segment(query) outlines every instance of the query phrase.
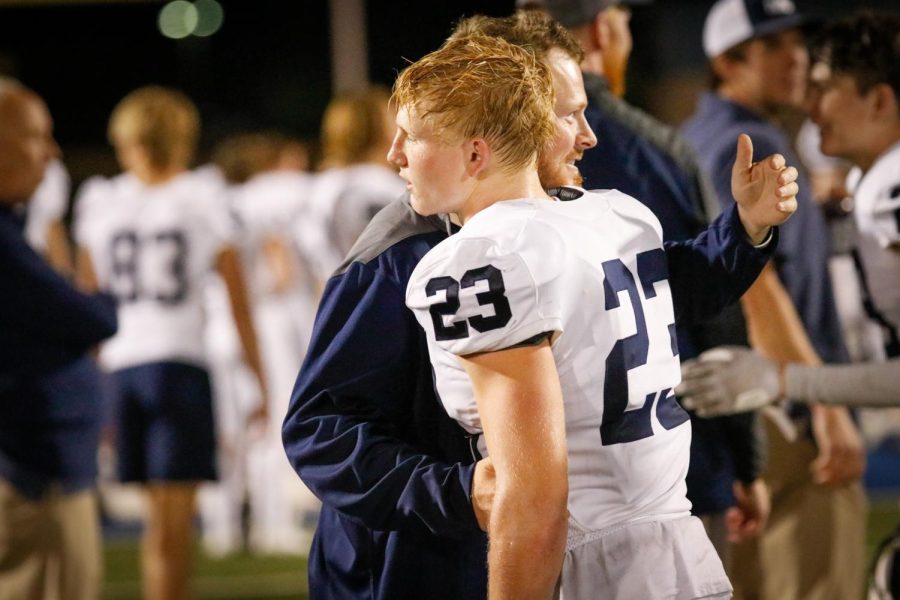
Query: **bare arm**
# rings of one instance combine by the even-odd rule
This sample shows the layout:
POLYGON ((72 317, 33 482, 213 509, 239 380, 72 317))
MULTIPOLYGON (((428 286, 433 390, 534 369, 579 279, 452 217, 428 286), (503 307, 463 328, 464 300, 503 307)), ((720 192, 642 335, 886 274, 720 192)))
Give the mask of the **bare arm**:
POLYGON ((262 250, 268 268, 271 272, 273 282, 272 291, 279 294, 287 291, 297 277, 296 270, 293 264, 291 253, 283 239, 277 236, 269 236, 263 241, 262 250))
POLYGON ((539 345, 475 355, 460 359, 472 381, 486 441, 496 473, 496 489, 488 523, 489 547, 489 598, 525 600, 533 598, 544 600, 551 597, 561 570, 566 541, 567 519, 567 461, 563 401, 557 373, 549 343, 545 341, 539 345))
MULTIPOLYGON (((796 311, 774 268, 770 263, 742 299, 752 345, 763 355, 781 363, 796 363, 814 366, 820 365, 821 361, 811 343, 796 311)), ((827 407, 813 403, 810 407, 812 418, 813 434, 819 448, 819 456, 810 466, 818 483, 839 484, 853 481, 861 475, 864 465, 862 441, 846 409, 842 407, 827 407)))
POLYGON ((59 220, 52 220, 47 227, 46 236, 46 257, 48 262, 56 271, 65 276, 70 276, 74 272, 72 252, 70 248, 69 239, 63 222, 59 220))
POLYGON ((229 246, 222 250, 217 258, 216 267, 222 277, 228 291, 232 312, 241 343, 245 361, 257 378, 260 387, 261 397, 260 407, 255 417, 261 419, 266 418, 268 407, 268 398, 266 382, 259 351, 256 333, 251 313, 251 309, 242 270, 237 252, 234 248, 229 246))
POLYGON ((778 362, 793 362, 810 365, 817 365, 822 363, 807 335, 803 324, 787 292, 783 286, 771 262, 765 268, 757 280, 744 295, 741 300, 747 321, 749 338, 752 346, 762 354, 778 362))

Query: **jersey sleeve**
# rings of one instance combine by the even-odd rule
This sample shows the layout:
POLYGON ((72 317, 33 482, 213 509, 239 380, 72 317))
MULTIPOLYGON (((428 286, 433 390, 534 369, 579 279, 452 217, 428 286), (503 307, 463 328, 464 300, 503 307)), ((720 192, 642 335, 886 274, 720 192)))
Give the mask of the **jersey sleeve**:
POLYGON ((502 350, 517 345, 543 333, 557 333, 562 331, 559 268, 548 268, 560 257, 552 242, 530 248, 525 241, 508 250, 491 239, 473 239, 455 240, 451 238, 431 251, 414 272, 407 289, 407 304, 413 311, 430 340, 453 354, 460 355, 502 350))
POLYGON ((96 176, 85 181, 80 187, 76 195, 74 203, 73 226, 73 236, 77 245, 89 248, 93 235, 93 229, 100 214, 100 206, 108 195, 111 183, 102 177, 96 176))
POLYGON ((883 248, 900 245, 900 177, 884 185, 877 195, 872 212, 873 232, 879 244, 883 248))
POLYGON ((239 229, 237 220, 231 209, 231 203, 228 189, 226 185, 209 176, 203 176, 199 186, 197 208, 212 245, 215 248, 220 248, 236 243, 239 229))

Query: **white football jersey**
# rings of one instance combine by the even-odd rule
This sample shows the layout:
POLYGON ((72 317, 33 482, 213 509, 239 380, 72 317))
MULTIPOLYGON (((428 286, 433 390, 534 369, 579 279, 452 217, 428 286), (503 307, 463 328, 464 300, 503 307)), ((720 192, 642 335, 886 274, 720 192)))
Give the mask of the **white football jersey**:
POLYGON ((858 244, 867 275, 868 282, 876 307, 895 325, 900 326, 900 141, 878 158, 874 165, 863 175, 859 168, 854 168, 848 176, 848 189, 853 193, 855 218, 859 232, 858 244))
MULTIPOLYGON (((249 264, 247 276, 255 297, 261 300, 269 296, 274 287, 274 277, 261 255, 261 249, 267 237, 275 237, 289 244, 293 241, 293 229, 304 216, 305 207, 310 191, 310 176, 303 173, 282 171, 260 173, 243 184, 230 188, 232 208, 240 225, 240 244, 249 264)), ((302 272, 305 268, 305 261, 299 261, 294 270, 302 272)))
POLYGON ((89 251, 101 289, 111 292, 118 300, 119 331, 102 347, 101 360, 107 369, 118 369, 154 361, 171 360, 204 364, 204 287, 207 275, 214 269, 216 256, 233 240, 233 222, 228 210, 222 180, 213 173, 205 171, 184 173, 161 185, 146 185, 130 174, 123 174, 111 179, 93 178, 84 183, 76 203, 75 235, 78 244, 89 251))
POLYGON ((68 208, 70 188, 70 176, 61 161, 54 159, 48 163, 44 176, 41 183, 28 204, 28 208, 25 235, 30 245, 40 252, 46 251, 47 241, 47 229, 53 221, 62 221, 68 208))
POLYGON ((329 169, 315 176, 309 197, 309 204, 306 216, 298 225, 295 233, 300 249, 314 261, 317 275, 324 282, 341 263, 362 231, 376 213, 405 192, 405 183, 395 171, 379 165, 360 164, 346 167, 329 169))
MULTIPOLYGON (((644 205, 617 191, 589 192, 570 202, 529 199, 499 202, 473 216, 460 231, 431 250, 416 267, 407 289, 407 302, 426 331, 437 390, 447 412, 472 434, 482 432, 471 383, 456 356, 509 348, 549 331, 564 398, 569 464, 569 513, 588 532, 639 520, 677 518, 690 514, 685 482, 692 433, 687 415, 675 402, 673 390, 680 381, 679 358, 675 355, 674 316, 660 223, 644 205)), ((484 455, 488 452, 480 435, 479 448, 484 455)))

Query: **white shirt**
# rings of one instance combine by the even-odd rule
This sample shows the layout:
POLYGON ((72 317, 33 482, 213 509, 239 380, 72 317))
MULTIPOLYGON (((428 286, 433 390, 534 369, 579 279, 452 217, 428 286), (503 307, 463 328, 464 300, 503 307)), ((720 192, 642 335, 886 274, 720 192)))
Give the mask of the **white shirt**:
POLYGON ((868 282, 874 302, 881 312, 895 325, 900 326, 900 142, 897 142, 877 159, 870 169, 864 174, 857 166, 848 174, 847 185, 853 195, 855 204, 854 213, 859 232, 859 249, 866 270, 868 282))
MULTIPOLYGON (((305 211, 310 192, 311 178, 308 174, 286 171, 274 171, 258 174, 243 184, 231 187, 231 206, 240 225, 240 244, 249 263, 247 276, 254 296, 261 300, 270 295, 274 287, 274 277, 262 256, 262 246, 268 237, 275 237, 289 244, 293 241, 293 232, 298 222, 306 217, 305 211)), ((296 264, 296 268, 302 268, 304 264, 296 264)))
POLYGON ((204 327, 203 290, 207 275, 215 268, 216 257, 233 239, 233 223, 229 215, 222 180, 210 171, 184 173, 163 184, 149 186, 127 173, 111 179, 94 178, 85 182, 76 204, 76 241, 90 252, 100 287, 119 298, 119 331, 102 348, 101 361, 106 368, 113 370, 150 362, 168 360, 204 364, 203 331, 204 327))
POLYGON ((62 221, 68 208, 70 188, 70 177, 63 164, 58 160, 52 160, 48 164, 42 181, 28 204, 28 208, 25 235, 30 245, 35 249, 41 252, 46 251, 47 241, 47 232, 51 222, 62 221))
MULTIPOLYGON (((585 193, 580 199, 563 202, 532 199, 499 202, 473 216, 460 231, 431 250, 414 270, 407 291, 407 302, 426 332, 437 390, 447 412, 472 434, 482 432, 471 383, 456 356, 508 348, 542 333, 552 332, 552 348, 564 396, 569 464, 569 513, 583 528, 595 531, 637 520, 678 518, 689 514, 685 480, 688 466, 691 431, 686 413, 675 403, 672 390, 680 382, 680 368, 670 331, 674 316, 660 223, 648 209, 634 199, 616 191, 585 193)), ((488 452, 481 435, 478 446, 484 455, 488 452)))

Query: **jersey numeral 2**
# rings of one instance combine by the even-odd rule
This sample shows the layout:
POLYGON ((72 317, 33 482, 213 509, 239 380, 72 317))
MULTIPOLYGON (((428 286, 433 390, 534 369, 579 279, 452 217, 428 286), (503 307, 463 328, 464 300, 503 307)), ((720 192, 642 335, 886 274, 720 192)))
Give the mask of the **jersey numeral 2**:
MULTIPOLYGON (((620 307, 618 292, 628 292, 636 326, 636 333, 618 340, 607 358, 604 389, 604 410, 600 429, 602 444, 607 445, 631 442, 652 436, 651 413, 656 399, 657 418, 664 428, 671 429, 688 420, 688 415, 678 404, 671 389, 665 389, 657 393, 648 394, 640 408, 626 411, 629 399, 628 371, 648 363, 649 339, 646 320, 641 299, 633 275, 620 259, 614 259, 602 263, 604 274, 605 310, 613 310, 620 307)), ((660 248, 637 254, 637 265, 638 275, 645 297, 648 301, 656 296, 654 284, 667 279, 667 259, 664 251, 660 248)), ((677 355, 674 324, 670 324, 669 329, 672 355, 677 355)))
POLYGON ((429 298, 442 290, 446 292, 445 302, 434 304, 429 308, 435 331, 435 336, 438 341, 461 339, 469 336, 469 326, 482 333, 503 327, 508 323, 511 317, 511 309, 505 294, 505 288, 501 271, 491 265, 466 271, 459 282, 448 276, 431 278, 426 285, 426 294, 429 298), (493 305, 495 315, 487 316, 475 315, 466 320, 454 321, 449 325, 445 325, 443 317, 455 315, 460 306, 459 290, 476 286, 479 281, 488 281, 488 290, 474 295, 480 306, 493 305))
POLYGON ((125 230, 114 235, 110 242, 111 268, 112 273, 111 284, 112 290, 120 302, 128 303, 143 299, 152 299, 165 304, 177 304, 184 300, 187 295, 189 285, 186 272, 188 247, 187 242, 182 232, 177 230, 162 231, 146 239, 141 239, 134 230, 125 230), (171 283, 166 288, 152 291, 146 290, 141 280, 139 267, 141 253, 147 249, 148 244, 156 252, 167 252, 167 277, 171 283))

